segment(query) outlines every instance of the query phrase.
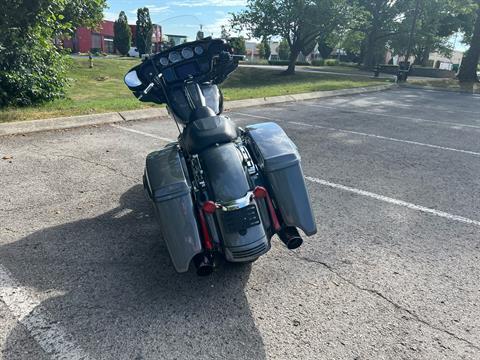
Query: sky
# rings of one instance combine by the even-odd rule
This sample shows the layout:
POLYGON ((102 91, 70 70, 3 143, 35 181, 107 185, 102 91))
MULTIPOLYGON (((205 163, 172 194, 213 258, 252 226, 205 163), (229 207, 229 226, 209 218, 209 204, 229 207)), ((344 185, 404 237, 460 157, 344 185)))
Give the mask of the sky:
MULTIPOLYGON (((167 1, 163 0, 159 1, 151 0, 108 0, 109 8, 105 10, 105 18, 108 20, 116 20, 120 11, 125 11, 130 24, 135 24, 137 9, 141 7, 148 7, 153 22, 161 25, 164 34, 186 35, 190 41, 194 40, 201 23, 203 26, 205 36, 212 35, 219 38, 222 25, 228 25, 230 16, 229 13, 236 13, 240 11, 245 7, 247 0, 173 0, 167 1)), ((455 50, 466 51, 466 46, 461 43, 462 37, 460 33, 458 36, 452 36, 450 42, 455 45, 455 50)))
POLYGON ((105 10, 105 18, 108 20, 116 20, 120 11, 125 11, 130 24, 134 24, 136 20, 136 13, 138 8, 143 7, 149 7, 152 22, 161 25, 164 34, 186 35, 190 40, 194 40, 197 32, 202 24, 206 36, 212 34, 217 37, 220 35, 221 25, 228 24, 229 14, 238 12, 244 8, 247 0, 177 0, 163 1, 148 0, 144 1, 140 0, 108 0, 109 8, 105 10))

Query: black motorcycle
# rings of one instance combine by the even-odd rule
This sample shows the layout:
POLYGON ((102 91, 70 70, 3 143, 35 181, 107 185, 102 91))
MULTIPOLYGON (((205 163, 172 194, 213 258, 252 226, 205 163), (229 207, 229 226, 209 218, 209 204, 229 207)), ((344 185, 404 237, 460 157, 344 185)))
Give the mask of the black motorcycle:
POLYGON ((199 275, 206 275, 212 272, 219 259, 223 258, 230 262, 252 262, 269 250, 271 238, 276 234, 290 250, 299 247, 303 241, 297 229, 301 229, 309 237, 317 232, 296 146, 276 123, 268 122, 247 126, 243 130, 223 114, 223 97, 218 87, 238 66, 241 56, 232 55, 223 40, 209 38, 183 44, 149 57, 126 74, 125 82, 139 100, 160 104, 165 103, 180 130, 179 140, 147 155, 144 177, 144 187, 154 206, 173 265, 178 272, 187 272, 192 259, 199 275))

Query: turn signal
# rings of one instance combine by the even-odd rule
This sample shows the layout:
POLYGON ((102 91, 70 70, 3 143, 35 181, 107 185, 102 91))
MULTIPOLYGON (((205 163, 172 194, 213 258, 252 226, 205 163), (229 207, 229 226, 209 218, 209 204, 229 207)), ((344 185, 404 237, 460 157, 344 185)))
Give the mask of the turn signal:
POLYGON ((206 201, 203 205, 203 211, 208 214, 214 214, 217 208, 216 204, 212 201, 206 201))

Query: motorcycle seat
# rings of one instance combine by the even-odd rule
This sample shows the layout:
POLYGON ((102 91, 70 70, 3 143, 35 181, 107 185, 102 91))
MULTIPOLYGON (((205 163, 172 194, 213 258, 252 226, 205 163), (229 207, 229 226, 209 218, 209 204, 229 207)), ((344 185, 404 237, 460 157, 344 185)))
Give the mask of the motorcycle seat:
POLYGON ((191 154, 198 154, 203 150, 215 144, 227 143, 235 140, 238 136, 235 124, 227 117, 220 115, 216 115, 198 119, 188 124, 184 130, 182 136, 182 143, 185 150, 191 154))

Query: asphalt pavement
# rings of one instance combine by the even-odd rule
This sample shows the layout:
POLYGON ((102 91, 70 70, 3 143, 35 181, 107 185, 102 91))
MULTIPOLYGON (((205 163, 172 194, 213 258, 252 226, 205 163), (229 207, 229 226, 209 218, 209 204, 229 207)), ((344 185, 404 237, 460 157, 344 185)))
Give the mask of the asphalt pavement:
POLYGON ((318 227, 318 234, 306 240, 300 249, 290 252, 274 237, 272 250, 250 266, 224 266, 207 278, 198 278, 194 272, 175 274, 151 208, 144 196, 141 181, 145 156, 178 135, 173 120, 159 119, 93 127, 0 137, 0 344, 2 359, 353 359, 480 359, 480 96, 402 88, 378 93, 313 100, 238 110, 229 114, 239 125, 274 120, 283 127, 299 148, 318 227))

